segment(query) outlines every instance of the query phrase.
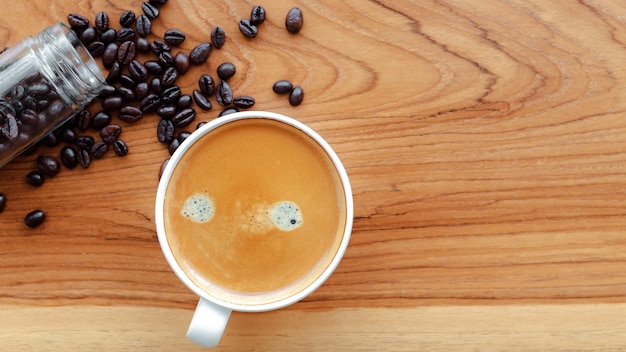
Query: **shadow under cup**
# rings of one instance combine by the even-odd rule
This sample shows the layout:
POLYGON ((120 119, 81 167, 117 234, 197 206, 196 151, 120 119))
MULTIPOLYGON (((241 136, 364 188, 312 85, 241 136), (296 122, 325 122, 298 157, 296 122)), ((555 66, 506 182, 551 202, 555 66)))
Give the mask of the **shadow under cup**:
POLYGON ((205 124, 184 141, 170 160, 161 177, 156 202, 156 224, 160 244, 168 263, 185 285, 202 298, 226 309, 251 312, 277 309, 299 301, 319 287, 333 272, 346 250, 352 228, 353 210, 352 194, 346 171, 332 148, 313 130, 294 119, 274 113, 249 111, 224 116, 205 124))

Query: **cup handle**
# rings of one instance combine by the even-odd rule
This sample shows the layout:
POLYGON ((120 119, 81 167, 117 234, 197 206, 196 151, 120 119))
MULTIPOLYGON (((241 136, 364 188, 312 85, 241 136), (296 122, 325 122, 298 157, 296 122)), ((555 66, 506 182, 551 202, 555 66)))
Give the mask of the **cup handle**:
POLYGON ((200 298, 187 332, 187 337, 195 343, 204 347, 216 347, 225 329, 227 323, 231 314, 231 309, 226 308, 213 303, 203 298, 200 298))

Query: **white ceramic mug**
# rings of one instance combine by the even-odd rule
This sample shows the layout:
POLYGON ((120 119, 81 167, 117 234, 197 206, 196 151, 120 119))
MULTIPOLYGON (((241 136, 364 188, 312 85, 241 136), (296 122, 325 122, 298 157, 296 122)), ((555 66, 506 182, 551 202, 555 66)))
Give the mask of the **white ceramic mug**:
POLYGON ((313 292, 333 273, 343 256, 348 244, 352 229, 353 215, 353 204, 352 193, 348 177, 344 167, 336 154, 327 142, 318 134, 309 127, 292 118, 274 113, 258 111, 246 111, 232 114, 217 118, 207 123, 191 134, 179 147, 173 155, 165 168, 161 177, 157 193, 155 211, 156 227, 160 244, 165 257, 171 268, 183 283, 200 298, 187 333, 188 338, 199 345, 207 347, 216 347, 224 331, 232 311, 251 312, 258 312, 274 310, 287 306, 299 301, 313 292), (181 268, 175 259, 168 243, 164 222, 164 205, 167 186, 178 162, 185 157, 185 152, 197 141, 211 131, 222 125, 238 120, 248 118, 259 118, 276 120, 287 124, 309 136, 320 145, 332 161, 341 181, 345 197, 346 213, 346 222, 339 248, 327 267, 317 279, 303 289, 292 295, 278 301, 253 305, 240 305, 225 301, 212 296, 192 281, 181 268))

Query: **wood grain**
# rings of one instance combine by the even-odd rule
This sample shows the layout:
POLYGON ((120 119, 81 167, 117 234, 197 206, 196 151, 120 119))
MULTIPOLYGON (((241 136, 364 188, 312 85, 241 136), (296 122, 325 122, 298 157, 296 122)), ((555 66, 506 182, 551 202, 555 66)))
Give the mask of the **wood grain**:
MULTIPOLYGON (((348 250, 336 273, 316 293, 284 311, 263 315, 237 314, 225 339, 231 348, 281 350, 295 345, 304 350, 326 350, 335 346, 366 350, 359 338, 377 350, 447 350, 452 349, 523 350, 529 345, 553 349, 620 350, 626 345, 621 317, 626 307, 626 80, 626 9, 620 1, 395 1, 276 1, 264 3, 269 17, 255 40, 244 39, 236 27, 256 3, 237 0, 215 1, 179 0, 166 5, 152 27, 156 38, 169 28, 181 28, 188 36, 179 50, 188 50, 208 38, 212 27, 222 25, 228 37, 225 47, 212 53, 208 65, 196 67, 178 81, 184 91, 191 93, 201 73, 212 73, 223 60, 235 63, 238 70, 231 83, 236 93, 255 96, 256 108, 290 115, 310 125, 329 141, 345 164, 353 187, 355 206, 354 233, 348 250), (305 88, 305 102, 296 108, 270 90, 277 79, 289 79, 305 88), (297 36, 283 29, 284 16, 293 5, 302 8, 306 24, 297 36), (434 321, 439 330, 402 330, 414 314, 423 317, 421 328, 434 321), (331 328, 349 335, 346 341, 331 337, 331 328), (470 341, 464 347, 449 341, 470 341), (321 338, 300 340, 312 334, 321 338)), ((58 153, 58 148, 43 148, 0 169, 0 191, 10 199, 0 218, 0 300, 2 321, 17 321, 15 329, 8 325, 3 340, 18 349, 32 330, 38 342, 52 350, 68 348, 64 336, 86 346, 106 335, 109 314, 120 314, 119 328, 137 350, 149 350, 156 340, 165 347, 180 344, 152 338, 151 331, 183 332, 197 299, 176 279, 163 259, 155 236, 153 205, 161 163, 169 153, 156 139, 156 117, 149 116, 132 125, 122 123, 130 154, 122 159, 110 153, 86 170, 65 170, 36 190, 22 180, 39 153, 58 153), (99 317, 93 324, 69 329, 66 335, 47 333, 45 316, 61 315, 70 322, 74 313, 99 317), (39 229, 27 229, 22 222, 26 213, 42 207, 49 217, 39 229), (153 319, 166 321, 133 339, 137 327, 153 319), (19 320, 27 313, 33 320, 19 320)), ((98 11, 107 10, 114 23, 124 9, 140 12, 141 0, 43 0, 35 2, 6 2, 0 20, 0 45, 9 46, 76 11, 93 18, 98 11)), ((219 108, 200 116, 198 121, 216 118, 219 108)))

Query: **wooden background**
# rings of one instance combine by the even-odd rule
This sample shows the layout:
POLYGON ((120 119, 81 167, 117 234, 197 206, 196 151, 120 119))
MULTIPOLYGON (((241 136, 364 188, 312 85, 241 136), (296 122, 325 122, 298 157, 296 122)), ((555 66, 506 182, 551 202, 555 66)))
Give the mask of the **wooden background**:
MULTIPOLYGON (((626 349, 626 57, 626 6, 620 1, 451 1, 238 1, 171 0, 153 25, 154 39, 170 28, 182 29, 188 36, 180 50, 187 50, 207 39, 213 26, 223 26, 228 38, 225 47, 212 53, 208 64, 194 68, 178 82, 190 94, 202 72, 212 73, 220 62, 233 61, 239 70, 230 82, 236 93, 255 96, 256 108, 290 115, 310 125, 329 141, 345 164, 353 185, 355 208, 354 233, 345 258, 329 281, 304 301, 276 312, 254 314, 234 313, 218 350, 388 350, 392 351, 507 350, 563 350, 610 351, 626 349), (267 9, 267 18, 255 40, 243 39, 236 26, 258 3, 267 9), (274 81, 285 78, 303 86, 306 93, 303 105, 294 108, 270 90, 274 81), (293 5, 302 8, 306 24, 297 36, 284 30, 284 16, 293 5)), ((162 257, 155 234, 153 206, 160 165, 169 153, 156 139, 157 116, 148 116, 134 125, 122 123, 130 154, 122 159, 110 153, 87 169, 64 170, 37 190, 23 182, 37 155, 22 156, 0 170, 0 191, 8 197, 7 209, 0 215, 0 341, 5 351, 174 351, 200 350, 183 336, 198 299, 178 281, 162 257), (43 226, 31 230, 22 223, 26 212, 42 207, 49 216, 43 226)), ((115 27, 122 10, 141 12, 141 0, 42 0, 29 2, 2 1, 0 45, 10 46, 75 12, 94 18, 99 10, 108 12, 115 27)), ((201 121, 216 117, 220 109, 201 115, 201 121)), ((58 148, 41 148, 36 153, 58 153, 58 148)))

